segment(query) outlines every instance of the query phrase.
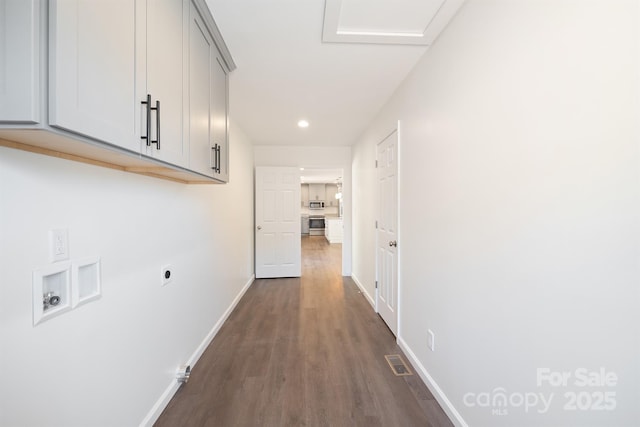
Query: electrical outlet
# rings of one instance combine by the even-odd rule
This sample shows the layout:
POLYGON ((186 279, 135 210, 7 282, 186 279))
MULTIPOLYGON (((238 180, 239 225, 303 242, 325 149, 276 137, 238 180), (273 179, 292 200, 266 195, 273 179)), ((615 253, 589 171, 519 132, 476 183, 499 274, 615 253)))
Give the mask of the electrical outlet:
POLYGON ((428 334, 427 341, 428 347, 431 351, 435 351, 435 338, 434 334, 432 330, 428 329, 428 334))
POLYGON ((173 273, 172 266, 170 265, 166 265, 161 268, 161 285, 164 286, 171 282, 171 281, 173 277, 173 273))
POLYGON ((50 254, 51 262, 56 262, 65 260, 69 259, 69 248, 68 229, 51 229, 49 235, 50 233, 50 254))

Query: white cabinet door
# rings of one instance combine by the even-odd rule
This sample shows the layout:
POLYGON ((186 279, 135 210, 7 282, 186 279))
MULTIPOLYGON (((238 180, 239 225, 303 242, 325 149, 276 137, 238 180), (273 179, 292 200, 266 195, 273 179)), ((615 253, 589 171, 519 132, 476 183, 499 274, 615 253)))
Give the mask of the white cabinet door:
POLYGON ((158 110, 151 111, 151 141, 159 141, 154 144, 147 143, 143 154, 177 165, 188 167, 188 127, 183 123, 188 114, 186 96, 189 92, 188 83, 188 44, 189 0, 154 0, 147 2, 146 19, 146 91, 138 95, 141 102, 147 94, 151 95, 152 107, 159 106, 158 110))
POLYGON ((126 0, 94 1, 82 0, 51 0, 49 15, 50 48, 49 81, 49 125, 61 128, 134 151, 139 151, 140 143, 139 135, 140 109, 136 103, 136 82, 135 78, 136 64, 136 8, 141 2, 126 0))
POLYGON ((337 206, 337 201, 335 197, 335 196, 337 192, 337 186, 332 184, 327 184, 325 188, 326 194, 326 206, 337 206))
POLYGON ((36 0, 0 0, 0 122, 38 123, 40 119, 39 109, 40 105, 40 87, 39 83, 40 63, 39 59, 40 45, 40 2, 36 0))
POLYGON ((316 201, 324 201, 326 196, 325 191, 325 184, 309 184, 309 200, 316 201))
POLYGON ((301 184, 301 192, 302 206, 304 207, 308 207, 309 203, 309 184, 301 184))

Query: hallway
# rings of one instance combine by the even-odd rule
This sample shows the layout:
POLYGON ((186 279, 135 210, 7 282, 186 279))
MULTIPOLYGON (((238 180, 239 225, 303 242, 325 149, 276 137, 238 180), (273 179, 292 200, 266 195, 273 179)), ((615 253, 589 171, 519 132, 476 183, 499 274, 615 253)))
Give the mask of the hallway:
POLYGON ((198 426, 451 426, 449 420, 417 375, 395 377, 383 356, 387 354, 401 354, 393 336, 367 302, 351 279, 341 276, 341 244, 329 245, 323 236, 302 238, 302 278, 256 280, 247 292, 193 370, 190 380, 176 394, 155 425, 159 427, 198 426))

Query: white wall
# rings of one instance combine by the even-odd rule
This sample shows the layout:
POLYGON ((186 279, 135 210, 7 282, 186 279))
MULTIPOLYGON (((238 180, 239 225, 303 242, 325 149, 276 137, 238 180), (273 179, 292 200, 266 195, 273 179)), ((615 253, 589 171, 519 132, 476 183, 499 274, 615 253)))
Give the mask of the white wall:
POLYGON ((0 426, 136 426, 153 413, 154 406, 170 396, 177 366, 189 361, 223 315, 253 276, 253 155, 252 146, 239 128, 231 126, 230 183, 226 185, 185 185, 0 147, 0 262, 2 297, 0 301, 0 426), (71 259, 99 255, 102 260, 103 298, 32 327, 31 276, 33 269, 48 265, 48 230, 68 227, 71 259), (174 270, 173 283, 160 287, 160 267, 172 263, 174 270))
POLYGON ((352 175, 353 187, 353 211, 358 213, 353 219, 353 255, 352 260, 353 264, 352 277, 361 289, 369 302, 375 309, 375 286, 376 274, 375 267, 376 245, 375 224, 377 209, 375 184, 377 180, 375 167, 376 153, 376 144, 382 141, 388 133, 383 133, 376 135, 353 147, 352 175), (380 141, 374 139, 379 137, 380 141))
POLYGON ((353 148, 354 216, 353 272, 372 295, 375 266, 373 217, 366 214, 375 208, 375 175, 371 167, 376 145, 400 119, 400 300, 401 308, 399 340, 459 426, 633 426, 639 421, 640 367, 640 202, 639 13, 637 1, 469 0, 353 148), (616 373, 618 381, 605 387, 576 386, 576 369, 599 370, 616 373), (574 392, 588 409, 604 392, 616 393, 614 410, 564 410, 574 392), (567 386, 537 385, 537 368, 569 372, 567 386), (527 392, 553 396, 548 412, 540 405, 527 411, 517 403, 527 392), (480 406, 481 392, 491 399, 501 393, 513 399, 507 406, 480 406), (435 353, 427 349, 427 328, 435 331, 435 353))
POLYGON ((256 145, 254 149, 254 156, 255 166, 293 166, 309 168, 334 169, 343 168, 343 220, 344 234, 342 248, 342 276, 351 276, 352 266, 351 255, 352 249, 351 226, 352 222, 351 203, 352 186, 351 181, 351 147, 315 147, 293 146, 276 146, 256 145))

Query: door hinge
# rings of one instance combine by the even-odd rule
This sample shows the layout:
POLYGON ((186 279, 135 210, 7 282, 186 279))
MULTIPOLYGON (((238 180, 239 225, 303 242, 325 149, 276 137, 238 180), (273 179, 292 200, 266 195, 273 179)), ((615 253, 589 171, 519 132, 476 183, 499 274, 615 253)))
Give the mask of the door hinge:
POLYGON ((378 168, 378 160, 375 160, 375 168, 378 168))
POLYGON ((375 283, 375 287, 377 290, 378 286, 378 282, 376 279, 375 283))
POLYGON ((378 229, 378 222, 376 219, 375 224, 375 228, 378 229))

